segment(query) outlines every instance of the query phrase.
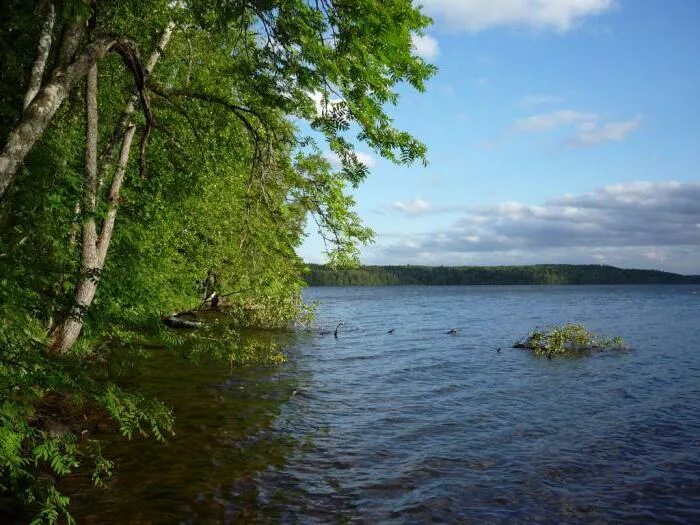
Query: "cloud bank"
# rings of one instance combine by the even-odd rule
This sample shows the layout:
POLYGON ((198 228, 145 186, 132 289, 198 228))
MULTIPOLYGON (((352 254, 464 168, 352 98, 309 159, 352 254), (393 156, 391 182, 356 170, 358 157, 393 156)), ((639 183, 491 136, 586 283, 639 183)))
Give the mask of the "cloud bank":
POLYGON ((421 0, 417 2, 425 7, 426 12, 442 25, 452 30, 458 31, 475 32, 499 26, 524 27, 552 30, 562 33, 567 31, 588 17, 601 14, 615 7, 615 0, 421 0))
MULTIPOLYGON (((636 182, 608 186, 586 194, 575 196, 567 195, 551 199, 540 205, 531 205, 514 202, 501 203, 494 206, 463 208, 461 217, 449 227, 429 234, 378 236, 379 244, 367 252, 363 262, 381 264, 401 263, 420 264, 526 264, 547 262, 612 264, 627 267, 657 268, 684 273, 700 273, 700 183, 636 182)), ((419 211, 420 206, 412 206, 421 213, 438 213, 442 211, 438 206, 419 211)), ((392 207, 401 213, 408 213, 409 205, 399 206, 392 207)))

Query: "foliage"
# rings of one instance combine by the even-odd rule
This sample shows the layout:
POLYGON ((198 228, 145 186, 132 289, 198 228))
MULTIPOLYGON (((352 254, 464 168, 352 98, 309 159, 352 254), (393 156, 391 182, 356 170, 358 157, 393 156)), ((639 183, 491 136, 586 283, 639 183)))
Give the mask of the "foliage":
MULTIPOLYGON (((404 82, 421 91, 435 68, 413 54, 410 40, 430 22, 409 0, 307 1, 195 0, 184 2, 145 0, 139 2, 56 0, 57 18, 45 81, 58 61, 60 40, 72 23, 89 20, 93 36, 116 35, 131 40, 143 60, 151 54, 170 21, 175 31, 146 86, 156 126, 150 131, 138 109, 132 119, 144 146, 145 172, 135 154, 128 163, 113 237, 104 268, 89 278, 100 282, 94 302, 84 313, 83 337, 67 356, 46 354, 47 338, 73 307, 76 285, 86 274, 81 265, 81 223, 92 217, 99 225, 107 214, 114 164, 107 151, 120 140, 122 115, 133 92, 134 80, 120 57, 110 54, 99 62, 98 99, 100 153, 104 158, 95 214, 78 208, 86 193, 84 83, 78 83, 56 113, 48 130, 27 156, 13 186, 0 203, 0 490, 33 507, 40 522, 69 521, 69 499, 54 488, 54 480, 89 465, 98 484, 111 473, 112 465, 100 452, 100 437, 83 433, 84 413, 99 414, 127 438, 143 434, 164 440, 173 424, 169 408, 121 385, 112 376, 116 358, 102 342, 110 339, 112 347, 148 339, 186 350, 191 359, 214 355, 235 366, 253 362, 279 364, 285 356, 272 342, 254 343, 243 335, 244 327, 281 328, 309 320, 310 311, 299 301, 304 265, 294 251, 302 243, 307 219, 314 220, 326 242, 330 259, 339 266, 356 262, 358 243, 371 242, 372 232, 361 224, 349 192, 369 174, 353 150, 361 140, 382 156, 399 163, 425 161, 425 146, 407 133, 395 128, 385 108, 398 102, 397 86, 404 82), (196 308, 202 301, 202 280, 211 270, 217 277, 216 290, 226 296, 227 321, 195 334, 177 334, 164 330, 159 319, 170 312, 196 308), (339 170, 326 161, 329 150, 340 159, 339 170), (59 420, 46 414, 49 404, 55 403, 59 420)), ((22 104, 41 26, 42 1, 9 0, 0 4, 0 141, 4 141, 23 116, 22 104)), ((75 54, 83 53, 88 42, 85 34, 75 54)))
POLYGON ((548 356, 579 354, 583 352, 600 351, 607 349, 624 350, 628 347, 621 337, 610 337, 593 334, 580 324, 569 323, 563 326, 550 328, 542 330, 535 330, 529 333, 525 340, 515 344, 514 347, 532 350, 535 355, 548 356))
POLYGON ((117 385, 110 384, 105 388, 103 393, 97 398, 105 408, 110 415, 119 425, 121 434, 130 439, 135 432, 143 436, 151 435, 162 442, 165 438, 164 431, 168 432, 172 428, 173 418, 169 409, 160 402, 149 400, 138 394, 123 392, 117 385))
MULTIPOLYGON (((60 357, 43 352, 44 332, 39 324, 28 319, 20 319, 10 311, 4 311, 0 328, 0 465, 0 490, 12 493, 19 501, 36 509, 36 523, 70 522, 69 505, 70 499, 54 487, 58 479, 72 473, 89 469, 94 483, 101 486, 111 475, 114 466, 101 452, 101 431, 95 429, 105 426, 113 428, 128 439, 138 436, 166 440, 174 425, 172 411, 162 403, 118 386, 121 377, 127 377, 135 354, 126 352, 129 362, 123 362, 119 355, 72 355, 60 357)), ((219 322, 211 321, 203 330, 170 338, 173 333, 155 325, 148 341, 151 346, 169 342, 170 351, 192 360, 216 358, 233 367, 252 363, 276 365, 284 362, 285 356, 272 337, 252 338, 230 327, 230 318, 220 314, 219 322)), ((144 343, 146 334, 142 331, 140 337, 144 343)))
POLYGON ((362 285, 366 286, 387 285, 529 285, 604 284, 627 284, 700 283, 700 276, 685 276, 663 271, 623 269, 602 265, 541 265, 519 266, 467 266, 455 267, 441 266, 437 267, 423 266, 363 266, 356 268, 336 268, 320 265, 310 264, 306 277, 307 283, 312 286, 343 286, 362 285))
POLYGON ((45 334, 39 323, 16 313, 16 309, 4 308, 0 317, 0 489, 14 494, 20 501, 37 507, 36 522, 56 523, 60 519, 71 522, 68 510, 69 498, 58 492, 54 485, 56 480, 85 465, 91 468, 93 481, 99 485, 111 474, 112 463, 102 456, 99 440, 90 436, 88 415, 105 418, 110 413, 123 435, 130 436, 134 429, 162 440, 172 429, 172 414, 163 405, 145 400, 137 394, 122 391, 101 376, 99 363, 87 361, 82 355, 60 358, 44 352, 45 334))

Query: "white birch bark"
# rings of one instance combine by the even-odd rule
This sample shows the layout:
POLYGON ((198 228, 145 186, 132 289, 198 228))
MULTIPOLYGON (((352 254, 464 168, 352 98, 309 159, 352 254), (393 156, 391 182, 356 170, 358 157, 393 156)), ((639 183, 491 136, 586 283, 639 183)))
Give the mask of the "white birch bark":
POLYGON ((83 327, 85 313, 91 304, 95 294, 99 280, 100 268, 97 246, 98 241, 95 217, 97 194, 97 147, 98 125, 97 100, 97 65, 93 65, 87 75, 86 100, 86 139, 85 162, 85 189, 83 203, 83 209, 85 213, 82 223, 81 279, 75 291, 73 305, 68 316, 54 332, 51 349, 58 353, 63 353, 70 349, 77 339, 83 327))
MULTIPOLYGON (((122 38, 106 37, 92 43, 77 57, 67 65, 55 68, 50 78, 41 88, 26 109, 19 123, 9 134, 5 144, 0 152, 0 200, 14 181, 17 171, 32 148, 42 136, 56 112, 72 89, 104 56, 115 48, 123 53, 128 46, 135 49, 130 41, 122 38)), ((81 33, 76 31, 75 38, 79 38, 81 33)), ((72 47, 64 43, 63 47, 72 47)))
POLYGON ((98 263, 102 269, 105 263, 107 254, 112 237, 119 204, 120 192, 123 183, 130 154, 130 150, 136 127, 131 125, 127 129, 122 144, 118 164, 109 192, 107 213, 103 223, 97 247, 98 255, 98 263))
POLYGON ((23 104, 23 110, 26 110, 38 92, 42 83, 47 61, 52 43, 52 37, 55 20, 55 7, 52 1, 45 2, 45 19, 41 31, 37 48, 37 55, 33 64, 23 104))
MULTIPOLYGON (((86 113, 87 117, 86 134, 86 161, 85 194, 82 207, 88 212, 83 221, 82 255, 81 260, 82 275, 74 296, 74 304, 68 316, 54 333, 51 346, 52 350, 59 353, 67 352, 76 341, 83 327, 85 313, 93 301, 112 238, 119 204, 120 193, 125 177, 136 127, 130 121, 136 97, 131 98, 126 109, 131 108, 123 135, 118 163, 112 180, 108 199, 107 212, 98 237, 94 215, 96 208, 98 192, 101 181, 98 177, 97 138, 98 134, 97 95, 97 67, 95 64, 88 74, 86 97, 86 113)), ((157 48, 147 62, 146 70, 149 75, 171 37, 174 26, 171 22, 166 28, 157 48)))

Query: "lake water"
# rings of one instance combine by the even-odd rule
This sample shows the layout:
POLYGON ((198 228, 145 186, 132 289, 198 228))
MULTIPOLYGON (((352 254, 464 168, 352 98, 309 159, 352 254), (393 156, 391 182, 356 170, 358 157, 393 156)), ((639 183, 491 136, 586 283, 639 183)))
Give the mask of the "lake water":
POLYGON ((141 382, 176 409, 177 435, 167 446, 140 441, 108 450, 118 458, 118 473, 107 491, 89 491, 76 498, 76 518, 85 523, 513 523, 700 522, 700 285, 676 286, 561 286, 316 288, 305 290, 305 300, 320 302, 313 332, 283 336, 290 362, 282 367, 249 367, 231 370, 213 362, 199 367, 166 368, 156 359, 145 368, 141 382), (633 350, 548 360, 509 346, 534 327, 579 321, 595 332, 625 337, 633 350), (338 338, 317 332, 332 329, 342 320, 338 338), (445 334, 456 327, 458 335, 445 334))

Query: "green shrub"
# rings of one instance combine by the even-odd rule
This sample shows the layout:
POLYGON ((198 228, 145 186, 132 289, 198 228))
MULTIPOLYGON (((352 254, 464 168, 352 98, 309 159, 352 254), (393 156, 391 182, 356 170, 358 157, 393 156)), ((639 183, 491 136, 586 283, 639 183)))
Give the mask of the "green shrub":
POLYGON ((569 323, 563 326, 531 331, 525 339, 514 344, 514 348, 522 348, 531 350, 537 355, 545 355, 549 357, 556 355, 568 355, 586 352, 595 352, 607 349, 624 350, 628 348, 624 340, 620 337, 610 337, 598 335, 588 331, 582 324, 569 323))
POLYGON ((148 399, 138 394, 123 391, 100 375, 99 363, 85 355, 74 353, 59 357, 45 351, 45 334, 39 322, 9 306, 0 308, 0 495, 9 495, 35 515, 31 523, 73 523, 68 508, 71 499, 54 488, 60 479, 80 469, 89 471, 95 485, 101 485, 111 474, 113 463, 101 455, 101 439, 87 430, 96 421, 111 421, 115 429, 128 437, 138 434, 162 440, 172 432, 172 415, 170 409, 157 401, 148 399))

